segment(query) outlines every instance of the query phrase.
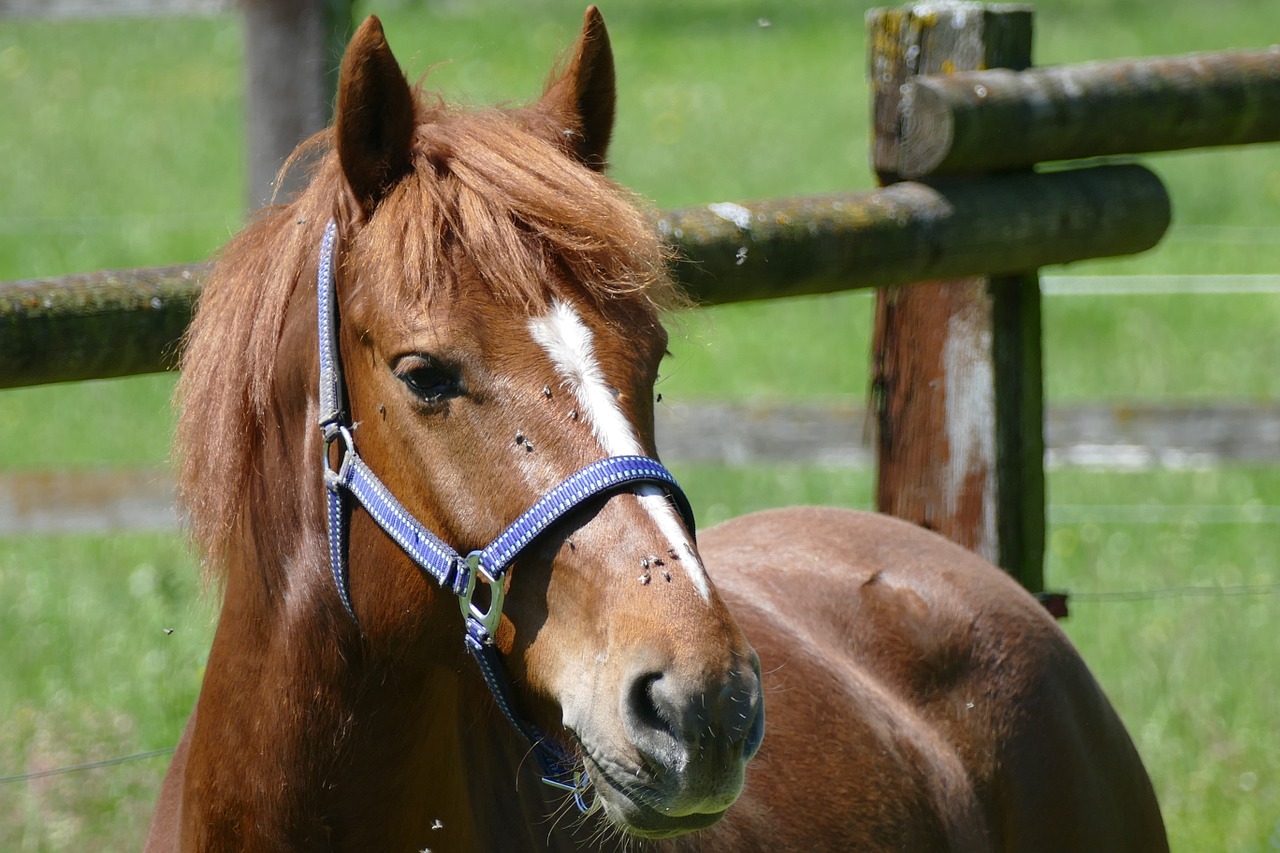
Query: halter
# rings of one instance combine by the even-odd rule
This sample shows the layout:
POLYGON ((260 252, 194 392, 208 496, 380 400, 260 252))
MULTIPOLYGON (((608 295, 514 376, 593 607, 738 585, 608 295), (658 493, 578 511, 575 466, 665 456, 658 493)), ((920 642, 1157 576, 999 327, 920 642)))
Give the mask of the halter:
POLYGON ((465 625, 464 641, 505 718, 530 742, 545 784, 572 793, 579 810, 587 811, 584 795, 590 781, 572 758, 515 711, 505 671, 494 642, 504 600, 504 575, 511 562, 535 539, 571 511, 596 496, 623 491, 636 484, 656 484, 664 488, 680 512, 691 535, 695 528, 690 504, 671 473, 657 461, 643 456, 613 456, 583 467, 538 500, 484 548, 464 556, 427 529, 411 515, 358 455, 353 438, 355 427, 346 409, 338 335, 338 311, 334 267, 337 227, 330 220, 323 236, 318 269, 318 307, 320 427, 324 438, 324 480, 326 488, 328 541, 331 567, 339 598, 352 620, 356 619, 349 592, 347 549, 350 499, 354 499, 386 534, 431 578, 458 596, 465 625), (489 588, 489 603, 486 610, 476 603, 473 596, 480 581, 489 588), (331 463, 331 448, 338 443, 341 459, 336 470, 331 463))

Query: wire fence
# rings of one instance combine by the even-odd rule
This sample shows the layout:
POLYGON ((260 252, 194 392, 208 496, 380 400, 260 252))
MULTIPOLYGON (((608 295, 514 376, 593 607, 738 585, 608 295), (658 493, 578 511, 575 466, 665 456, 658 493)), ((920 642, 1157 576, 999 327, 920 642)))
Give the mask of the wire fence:
POLYGON ((1107 505, 1099 504, 1051 504, 1048 508, 1048 519, 1051 524, 1083 524, 1166 525, 1187 523, 1211 525, 1280 525, 1280 505, 1250 503, 1241 505, 1225 504, 1107 505))
POLYGON ((109 767, 161 756, 170 755, 176 751, 176 747, 166 747, 111 758, 74 764, 60 767, 0 777, 0 783, 28 782, 60 775, 109 767))
POLYGON ((209 15, 229 12, 234 8, 235 0, 0 0, 0 17, 91 18, 114 18, 126 16, 183 15, 209 15))
MULTIPOLYGON (((1280 274, 1147 275, 1045 275, 1040 283, 1045 297, 1211 295, 1280 294, 1280 274)), ((1048 507, 1050 525, 1086 524, 1139 526, 1196 525, 1280 525, 1280 505, 1251 503, 1240 505, 1216 504, 1140 505, 1053 504, 1048 507)), ((215 227, 234 227, 241 215, 229 212, 139 214, 103 216, 37 217, 0 216, 0 234, 23 236, 51 234, 94 234, 134 227, 169 232, 215 227)), ((1265 597, 1280 594, 1280 581, 1234 585, 1188 584, 1146 589, 1095 590, 1068 590, 1053 595, 1065 596, 1071 604, 1104 606, 1187 599, 1265 597)), ((1280 227, 1184 225, 1172 227, 1171 238, 1238 245, 1271 244, 1280 239, 1280 227)), ((175 748, 171 746, 45 769, 0 776, 0 784, 28 783, 47 778, 120 766, 174 754, 175 748)))
POLYGON ((1209 585, 1188 585, 1155 589, 1133 590, 1071 592, 1067 594, 1071 602, 1108 603, 1146 602, 1167 599, 1216 597, 1227 598, 1245 596, 1263 596, 1274 595, 1280 591, 1280 582, 1272 583, 1225 586, 1209 585))
MULTIPOLYGON (((1233 585, 1185 585, 1165 588, 1106 591, 1079 591, 1046 593, 1041 599, 1055 616, 1065 616, 1065 610, 1056 610, 1069 602, 1072 607, 1081 603, 1100 605, 1138 603, 1187 598, 1234 598, 1248 596, 1270 596, 1280 593, 1280 582, 1272 583, 1233 585)), ((10 775, 0 776, 0 784, 31 782, 52 777, 112 767, 173 754, 177 748, 171 746, 122 755, 114 757, 10 775)))
MULTIPOLYGON (((1042 293, 1049 297, 1211 295, 1219 296, 1230 295, 1273 294, 1280 293, 1280 275, 1257 274, 1171 275, 1146 275, 1046 276, 1042 279, 1042 293)), ((1280 231, 1274 238, 1280 241, 1280 231)))

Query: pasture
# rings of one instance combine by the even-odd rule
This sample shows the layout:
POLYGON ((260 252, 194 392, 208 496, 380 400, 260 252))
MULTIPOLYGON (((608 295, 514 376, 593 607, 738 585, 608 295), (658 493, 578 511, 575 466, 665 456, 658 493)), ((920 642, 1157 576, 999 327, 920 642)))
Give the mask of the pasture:
MULTIPOLYGON (((1114 700, 1156 780, 1175 850, 1280 848, 1280 692, 1271 676, 1280 665, 1271 627, 1279 621, 1280 477, 1272 466, 1119 471, 1051 470, 1047 586, 1077 593, 1066 627, 1114 700), (1158 596, 1106 597, 1121 592, 1182 589, 1158 596), (1213 586, 1246 591, 1211 596, 1187 589, 1213 586)), ((0 151, 8 168, 0 189, 0 279, 199 260, 214 251, 244 220, 239 29, 234 16, 61 22, 0 19, 0 113, 9 117, 0 151)), ((662 206, 870 187, 862 4, 723 2, 604 5, 615 43, 621 96, 614 176, 662 206)), ((0 538, 0 721, 0 777, 172 745, 197 690, 215 610, 199 593, 198 570, 177 533, 0 538)), ((1280 298, 1259 295, 1052 296, 1045 302, 1046 401, 1266 401, 1280 398, 1280 298)), ((852 294, 696 312, 673 319, 673 353, 664 370, 663 397, 853 401, 864 399, 871 298, 852 294)), ((1160 248, 1136 259, 1079 264, 1071 274, 1276 274, 1280 267, 1280 146, 1150 157, 1174 197, 1174 227, 1160 248)), ((432 3, 390 2, 377 8, 411 78, 431 69, 430 86, 475 102, 534 96, 548 55, 567 44, 582 13, 579 3, 432 3)), ((161 466, 169 453, 171 376, 148 377, 0 392, 0 469, 161 466)), ((1213 10, 1182 0, 1124 4, 1060 0, 1037 3, 1037 64, 1267 45, 1269 2, 1253 0, 1213 10)), ((115 849, 138 846, 166 760, 157 758, 26 782, 0 782, 0 849, 115 849)), ((761 506, 809 502, 870 506, 873 471, 773 465, 733 469, 675 464, 704 526, 761 506)))

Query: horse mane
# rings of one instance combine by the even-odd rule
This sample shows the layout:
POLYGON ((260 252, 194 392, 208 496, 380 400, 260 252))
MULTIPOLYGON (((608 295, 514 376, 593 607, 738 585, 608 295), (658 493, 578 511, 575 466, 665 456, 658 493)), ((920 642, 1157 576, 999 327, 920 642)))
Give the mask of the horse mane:
POLYGON ((254 530, 256 508, 247 497, 252 479, 264 476, 264 432, 277 406, 277 370, 287 352, 282 345, 287 309, 298 287, 313 291, 320 237, 332 217, 353 251, 339 274, 341 303, 349 303, 357 294, 341 292, 343 282, 353 279, 349 258, 357 255, 369 270, 382 269, 375 298, 387 302, 395 313, 437 297, 448 297, 458 287, 455 252, 461 250, 482 282, 504 303, 532 312, 550 303, 550 275, 574 288, 573 296, 602 309, 622 294, 640 298, 656 310, 683 304, 667 273, 668 254, 644 205, 608 178, 567 155, 555 120, 534 107, 463 110, 416 89, 412 170, 390 191, 365 223, 357 223, 344 199, 345 183, 330 127, 299 147, 289 162, 306 159, 315 163, 310 183, 292 203, 266 208, 222 249, 207 279, 194 319, 185 336, 176 401, 180 411, 174 443, 179 470, 179 501, 209 575, 222 576, 239 539, 254 530))

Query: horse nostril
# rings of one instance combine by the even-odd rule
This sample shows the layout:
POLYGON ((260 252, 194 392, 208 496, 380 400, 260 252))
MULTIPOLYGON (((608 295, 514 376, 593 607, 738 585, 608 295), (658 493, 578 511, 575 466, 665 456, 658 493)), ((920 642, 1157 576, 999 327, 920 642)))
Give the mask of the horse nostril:
POLYGON ((647 673, 634 680, 628 695, 627 709, 632 723, 647 729, 668 730, 669 726, 657 706, 655 698, 655 687, 662 677, 662 673, 647 673))
POLYGON ((727 682, 711 687, 698 687, 669 673, 646 672, 635 678, 627 690, 624 714, 627 729, 635 745, 651 758, 667 764, 680 761, 711 742, 738 748, 749 758, 758 750, 763 732, 763 709, 759 676, 755 665, 733 674, 727 682))
POLYGON ((685 746, 688 742, 684 717, 686 712, 670 694, 671 679, 662 673, 647 672, 634 679, 626 695, 624 714, 627 729, 635 745, 648 756, 665 764, 677 763, 686 750, 685 746))

